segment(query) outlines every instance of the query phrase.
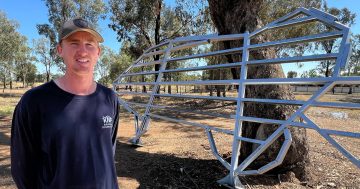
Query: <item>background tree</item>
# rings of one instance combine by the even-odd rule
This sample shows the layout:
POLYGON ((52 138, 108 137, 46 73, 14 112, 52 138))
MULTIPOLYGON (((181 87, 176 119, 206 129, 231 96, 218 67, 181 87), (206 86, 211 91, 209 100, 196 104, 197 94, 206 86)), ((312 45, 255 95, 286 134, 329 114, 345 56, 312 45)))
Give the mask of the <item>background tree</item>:
POLYGON ((297 76, 297 72, 295 71, 289 71, 287 74, 287 78, 296 78, 297 76))
MULTIPOLYGON (((40 73, 36 73, 35 80, 35 82, 38 82, 43 83, 46 79, 46 78, 45 74, 40 73)), ((54 75, 53 78, 55 78, 54 75)))
MULTIPOLYGON (((358 35, 351 35, 351 40, 352 50, 349 61, 348 62, 346 73, 343 75, 352 76, 359 76, 360 74, 359 72, 360 68, 360 34, 356 34, 358 35)), ((352 94, 353 92, 353 87, 355 87, 355 85, 350 85, 348 94, 352 94)), ((335 92, 334 90, 333 88, 333 92, 335 92)))
MULTIPOLYGON (((229 70, 230 69, 212 69, 210 70, 206 70, 203 74, 203 80, 226 80, 231 78, 231 74, 229 70)), ((214 88, 216 91, 216 95, 219 97, 224 96, 222 97, 226 97, 226 92, 227 90, 225 85, 218 85, 212 86, 214 85, 210 85, 205 87, 209 90, 210 96, 213 96, 213 92, 214 88)), ((211 56, 207 58, 205 58, 207 65, 223 64, 228 62, 225 56, 211 56)), ((224 47, 222 43, 215 43, 211 45, 210 50, 211 51, 215 51, 220 50, 224 47)))
MULTIPOLYGON (((209 24, 208 10, 203 1, 187 1, 183 0, 177 1, 177 5, 173 8, 166 6, 162 0, 135 0, 131 1, 125 0, 110 0, 109 4, 111 8, 111 18, 112 24, 108 25, 117 33, 119 41, 128 41, 129 43, 128 49, 129 55, 135 58, 139 57, 145 49, 158 44, 164 40, 180 36, 184 36, 194 34, 201 34, 207 32, 209 24)), ((156 64, 153 70, 158 71, 161 65, 156 64)), ((153 56, 153 60, 159 60, 160 56, 158 55, 153 56)), ((146 91, 145 85, 142 91, 146 91)), ((146 80, 143 76, 142 81, 146 80)), ((156 81, 157 76, 156 74, 155 79, 156 81)), ((168 77, 171 75, 165 75, 168 77)), ((168 81, 171 78, 167 78, 168 81)))
POLYGON ((360 75, 360 34, 356 34, 358 35, 353 35, 351 39, 352 39, 352 52, 348 65, 347 75, 349 76, 352 75, 357 76, 355 75, 360 75))
POLYGON ((309 71, 305 71, 301 74, 301 78, 310 78, 319 77, 319 75, 317 71, 317 69, 310 69, 309 71))
POLYGON ((112 22, 109 26, 111 28, 117 33, 119 42, 124 41, 128 41, 131 55, 135 57, 139 57, 145 49, 158 44, 162 41, 175 37, 196 34, 201 34, 207 32, 209 28, 208 10, 203 0, 190 3, 183 0, 178 1, 174 8, 169 7, 161 0, 136 0, 132 1, 122 0, 110 0, 109 5, 110 5, 112 14, 110 18, 112 22), (199 11, 194 11, 195 9, 199 11))
POLYGON ((114 52, 108 47, 102 45, 101 49, 102 49, 101 57, 100 58, 96 65, 95 69, 97 74, 99 74, 99 78, 98 82, 106 86, 110 84, 111 80, 110 79, 110 72, 111 64, 113 64, 116 60, 117 57, 115 52, 114 52))
POLYGON ((15 64, 17 56, 21 46, 26 42, 21 34, 16 31, 18 27, 17 22, 8 19, 4 13, 0 11, 0 73, 3 83, 3 90, 7 87, 5 82, 9 81, 10 89, 12 89, 12 82, 15 75, 15 64))
POLYGON ((21 80, 23 84, 23 87, 27 87, 29 80, 31 80, 31 75, 35 74, 36 72, 36 66, 31 63, 36 59, 31 54, 31 48, 28 47, 26 43, 27 43, 27 39, 24 36, 20 38, 20 45, 18 49, 19 50, 15 52, 15 72, 17 76, 18 80, 21 80))
MULTIPOLYGON (((337 8, 328 8, 327 4, 325 0, 322 9, 327 12, 337 17, 339 22, 350 27, 351 25, 355 23, 356 14, 351 12, 348 8, 339 9, 337 8)), ((325 76, 325 77, 329 77, 332 73, 332 70, 335 64, 335 61, 331 60, 324 60, 326 61, 321 61, 318 67, 319 72, 325 76)), ((335 50, 336 42, 335 40, 329 40, 325 41, 321 41, 320 43, 326 53, 331 53, 335 50)), ((325 25, 317 29, 328 31, 332 30, 333 29, 328 26, 325 25)))
POLYGON ((114 60, 110 66, 109 76, 110 80, 111 81, 112 81, 116 80, 119 75, 120 74, 124 72, 132 63, 134 60, 134 58, 132 56, 128 55, 127 51, 124 49, 128 49, 128 45, 130 45, 126 42, 123 43, 123 48, 121 49, 119 54, 114 54, 114 56, 113 60, 114 60))
POLYGON ((32 85, 36 82, 43 82, 43 80, 39 81, 37 81, 37 68, 33 63, 29 62, 22 64, 22 70, 17 73, 17 75, 18 81, 22 81, 23 83, 23 87, 27 87, 32 85))
MULTIPOLYGON (((316 0, 296 1, 285 1, 279 0, 275 1, 257 0, 240 1, 232 0, 208 0, 212 20, 218 31, 221 34, 243 33, 247 31, 251 32, 264 25, 262 24, 270 19, 275 19, 299 7, 319 7, 321 2, 316 0), (269 16, 276 12, 280 12, 275 17, 269 16), (266 19, 262 18, 266 15, 266 19), (271 4, 275 6, 268 6, 271 4)), ((293 138, 292 144, 282 164, 273 171, 278 172, 293 171, 299 179, 306 179, 306 175, 305 166, 308 161, 308 146, 306 140, 306 130, 292 127, 290 128, 293 138)), ((294 111, 293 107, 280 105, 252 103, 245 103, 244 116, 263 117, 284 120, 294 111)), ((279 85, 271 85, 269 86, 246 86, 246 97, 253 98, 288 99, 295 99, 291 92, 289 86, 279 85)), ((248 78, 280 78, 285 76, 280 65, 261 65, 248 67, 248 78)), ((245 123, 242 132, 242 136, 252 138, 263 140, 273 133, 276 127, 264 124, 252 123, 245 123)), ((283 141, 278 140, 255 161, 252 165, 256 167, 263 165, 268 162, 268 160, 277 157, 278 148, 283 141)), ((254 59, 274 58, 277 55, 275 49, 269 49, 253 52, 249 55, 254 59)), ((249 143, 242 143, 240 151, 240 159, 243 160, 255 149, 253 144, 249 143)), ((262 38, 255 38, 251 43, 261 43, 266 41, 269 36, 264 35, 262 38)), ((240 60, 241 57, 231 56, 227 56, 228 62, 235 62, 240 60)), ((232 69, 233 79, 239 78, 239 70, 232 69)), ((225 41, 224 47, 229 48, 240 43, 234 44, 225 41)))
POLYGON ((46 78, 46 82, 49 82, 51 78, 51 69, 55 64, 55 62, 51 53, 49 53, 51 50, 51 45, 50 40, 47 40, 49 39, 42 37, 44 38, 42 38, 35 40, 36 39, 33 40, 34 52, 37 56, 37 57, 36 61, 39 63, 44 65, 45 69, 46 78))
POLYGON ((43 0, 48 8, 49 24, 41 24, 37 25, 38 33, 44 36, 50 40, 50 47, 48 52, 50 56, 52 61, 54 61, 61 71, 65 72, 65 65, 61 63, 61 59, 57 56, 56 51, 56 47, 58 40, 58 35, 61 29, 62 24, 69 19, 77 17, 81 17, 91 22, 96 26, 99 18, 104 18, 107 11, 106 7, 104 2, 100 0, 76 0, 78 1, 68 0, 57 1, 49 0, 43 0))

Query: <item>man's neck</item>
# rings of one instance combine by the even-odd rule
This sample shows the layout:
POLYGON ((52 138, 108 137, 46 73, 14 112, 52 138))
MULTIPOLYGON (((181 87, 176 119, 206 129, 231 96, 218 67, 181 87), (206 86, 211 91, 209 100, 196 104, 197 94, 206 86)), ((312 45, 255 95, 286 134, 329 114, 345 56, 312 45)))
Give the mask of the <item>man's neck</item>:
POLYGON ((59 78, 55 80, 55 83, 63 90, 76 95, 88 95, 93 93, 96 89, 96 84, 94 81, 92 75, 91 77, 87 76, 81 77, 83 76, 74 76, 67 74, 63 75, 65 76, 59 78))

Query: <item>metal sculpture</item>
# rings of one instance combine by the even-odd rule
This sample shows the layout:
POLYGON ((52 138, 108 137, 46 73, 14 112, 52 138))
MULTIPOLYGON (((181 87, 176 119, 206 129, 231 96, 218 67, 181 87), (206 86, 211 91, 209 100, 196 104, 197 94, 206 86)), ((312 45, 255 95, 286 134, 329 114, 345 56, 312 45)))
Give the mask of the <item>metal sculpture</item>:
MULTIPOLYGON (((355 103, 322 102, 318 99, 337 85, 341 84, 360 85, 360 77, 347 77, 341 76, 341 69, 346 67, 350 51, 349 34, 349 28, 337 22, 334 16, 315 9, 299 8, 293 12, 268 24, 262 28, 250 33, 226 35, 212 35, 181 37, 166 41, 148 49, 123 73, 113 82, 114 90, 120 95, 119 99, 123 107, 134 114, 136 136, 131 140, 133 144, 141 145, 140 138, 148 129, 150 118, 157 118, 203 128, 206 132, 213 155, 229 170, 229 175, 219 181, 220 184, 236 188, 243 188, 237 176, 260 174, 264 173, 281 164, 291 144, 292 138, 288 127, 299 127, 315 130, 354 164, 360 169, 359 159, 355 157, 334 140, 332 136, 338 136, 356 138, 360 138, 360 133, 354 132, 348 132, 321 128, 305 115, 305 111, 311 107, 322 107, 352 109, 360 109, 360 104, 355 103), (186 110, 173 107, 159 106, 154 104, 154 100, 158 97, 170 97, 188 99, 201 99, 236 102, 236 115, 224 116, 229 119, 235 119, 234 130, 226 129, 156 114, 151 111, 157 109, 185 112, 186 110), (333 59, 336 63, 331 77, 307 78, 273 78, 247 79, 248 66, 264 64, 284 64, 298 62, 306 63, 333 59), (259 49, 276 48, 281 46, 335 39, 339 41, 338 52, 332 53, 304 55, 257 60, 249 60, 249 51, 259 49), (245 98, 245 87, 251 85, 283 85, 281 84, 294 85, 298 84, 311 85, 321 85, 320 89, 313 94, 311 98, 305 101, 297 100, 245 98), (289 28, 311 22, 319 22, 334 30, 294 38, 277 40, 258 44, 251 44, 251 39, 267 31, 282 28, 289 28), (238 85, 237 97, 222 97, 182 94, 165 94, 159 92, 160 87, 169 85, 177 86, 182 85, 202 86, 215 85, 238 85), (299 107, 287 120, 277 120, 264 118, 248 117, 243 115, 245 102, 254 102, 297 106, 299 107), (179 73, 185 73, 191 71, 204 71, 214 69, 231 68, 240 68, 240 79, 214 80, 172 81, 164 81, 164 74, 179 73), (201 58, 236 53, 241 53, 241 61, 233 63, 227 63, 179 68, 168 66, 180 61, 187 61, 201 58), (275 124, 279 127, 265 140, 246 138, 241 135, 243 121, 251 122, 275 124), (234 40, 243 40, 243 46, 234 48, 184 56, 172 57, 174 53, 206 44, 234 40), (281 135, 285 137, 277 158, 257 170, 244 170, 281 135), (233 135, 231 163, 226 162, 218 152, 213 136, 213 131, 233 135), (242 141, 258 144, 257 148, 243 161, 239 163, 239 150, 242 141), (148 96, 147 103, 130 102, 124 95, 137 96, 148 96), (131 91, 131 86, 141 86, 149 85, 152 92, 137 92, 131 91), (142 77, 151 75, 155 81, 144 82, 144 78, 136 79, 137 75, 142 77), (146 108, 143 113, 137 112, 133 107, 140 106, 146 108), (152 69, 153 65, 158 65, 158 70, 152 69), (143 71, 146 66, 151 68, 143 71), (296 121, 299 119, 305 120, 302 122, 296 121)), ((196 112, 203 115, 220 116, 222 115, 202 112, 196 112)))

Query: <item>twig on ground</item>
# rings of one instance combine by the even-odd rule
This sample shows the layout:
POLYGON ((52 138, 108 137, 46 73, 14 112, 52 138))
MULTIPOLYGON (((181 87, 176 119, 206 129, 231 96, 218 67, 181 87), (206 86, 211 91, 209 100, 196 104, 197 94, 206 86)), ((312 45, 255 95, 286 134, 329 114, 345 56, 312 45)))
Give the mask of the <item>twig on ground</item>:
POLYGON ((184 168, 183 171, 191 181, 191 182, 195 185, 196 189, 200 188, 198 186, 192 178, 187 172, 184 168))

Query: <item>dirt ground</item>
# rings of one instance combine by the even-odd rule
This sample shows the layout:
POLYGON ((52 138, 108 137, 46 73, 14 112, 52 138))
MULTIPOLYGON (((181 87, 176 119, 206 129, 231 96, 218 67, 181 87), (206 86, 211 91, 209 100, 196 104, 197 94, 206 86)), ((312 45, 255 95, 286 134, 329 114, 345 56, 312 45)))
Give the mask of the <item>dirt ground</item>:
MULTIPOLYGON (((161 120, 151 120, 150 130, 141 138, 145 146, 136 148, 127 142, 135 134, 131 115, 122 111, 116 153, 116 163, 118 179, 120 187, 125 189, 146 188, 195 188, 199 189, 208 188, 225 188, 219 186, 216 181, 226 176, 228 172, 212 155, 207 137, 203 129, 161 120)), ((308 130, 311 163, 310 167, 312 179, 308 182, 300 182, 291 175, 265 175, 239 178, 247 188, 314 188, 319 189, 324 188, 360 188, 360 170, 343 156, 316 132, 308 130)), ((333 117, 329 109, 309 109, 308 115, 314 122, 325 127, 334 127, 348 131, 359 132, 360 117, 358 112, 348 112, 347 117, 333 117)), ((0 188, 16 188, 10 174, 10 160, 9 147, 11 116, 1 116, 0 121, 0 188)), ((214 133, 215 140, 220 154, 228 154, 231 149, 232 136, 218 133, 214 133)), ((360 158, 359 140, 344 138, 337 138, 340 142, 356 156, 360 158)))

